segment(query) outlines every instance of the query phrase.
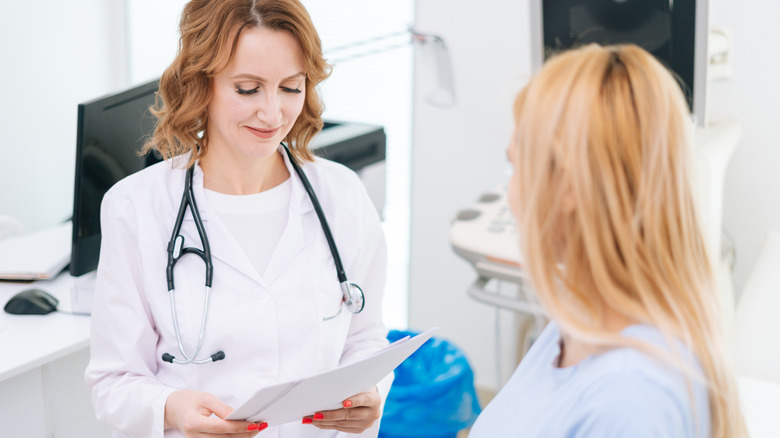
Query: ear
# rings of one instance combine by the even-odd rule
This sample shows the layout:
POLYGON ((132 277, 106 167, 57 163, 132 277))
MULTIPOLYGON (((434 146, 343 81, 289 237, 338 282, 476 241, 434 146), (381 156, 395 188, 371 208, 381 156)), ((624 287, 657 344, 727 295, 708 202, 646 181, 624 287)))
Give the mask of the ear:
POLYGON ((561 205, 563 215, 568 215, 573 214, 576 210, 576 199, 574 194, 572 190, 567 190, 562 200, 561 205))
POLYGON ((566 185, 563 196, 561 200, 561 212, 564 216, 568 216, 572 214, 577 210, 577 206, 576 197, 574 189, 569 181, 566 185))

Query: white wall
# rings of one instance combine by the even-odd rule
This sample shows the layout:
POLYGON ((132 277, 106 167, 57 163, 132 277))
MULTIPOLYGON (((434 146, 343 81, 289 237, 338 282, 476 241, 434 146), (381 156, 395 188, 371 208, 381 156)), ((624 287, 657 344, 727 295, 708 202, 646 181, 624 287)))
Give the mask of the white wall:
POLYGON ((426 103, 420 94, 415 92, 412 159, 410 286, 410 327, 418 329, 440 326, 439 336, 449 339, 465 351, 475 371, 478 384, 495 387, 496 378, 494 348, 494 310, 469 298, 465 290, 475 278, 475 272, 451 250, 448 239, 449 225, 457 211, 474 202, 481 193, 507 181, 505 150, 511 133, 511 102, 530 71, 530 53, 527 3, 522 1, 487 0, 477 3, 443 0, 417 0, 415 26, 420 32, 440 35, 449 47, 453 68, 458 104, 452 109, 438 109, 426 103))
MULTIPOLYGON (((442 0, 417 0, 416 25, 421 31, 442 35, 451 50, 459 102, 455 108, 447 110, 436 109, 425 103, 418 92, 414 100, 412 179, 410 296, 410 326, 418 328, 442 326, 441 335, 450 339, 466 352, 475 371, 478 385, 495 388, 497 379, 494 358, 494 311, 466 296, 466 289, 475 277, 474 271, 451 251, 448 240, 449 223, 457 211, 473 202, 480 193, 504 181, 504 154, 511 128, 511 100, 522 84, 522 76, 530 71, 529 13, 527 1, 486 0, 477 4, 442 0)), ((741 290, 763 237, 769 229, 780 230, 780 113, 776 108, 780 96, 776 42, 769 36, 780 13, 780 4, 755 0, 741 2, 711 0, 712 26, 730 28, 734 35, 735 77, 730 81, 714 84, 710 91, 710 114, 735 117, 743 122, 743 137, 728 169, 725 183, 724 226, 734 238, 737 249, 737 262, 734 277, 737 295, 741 290)))
POLYGON ((709 112, 713 115, 728 115, 739 119, 743 126, 742 140, 735 151, 727 171, 725 182, 723 226, 732 237, 736 245, 736 261, 734 273, 735 292, 738 296, 745 284, 765 235, 769 230, 780 231, 780 112, 777 108, 780 103, 780 62, 776 41, 769 36, 776 27, 780 11, 780 3, 757 0, 745 0, 738 2, 727 0, 711 0, 711 26, 732 30, 734 43, 734 77, 728 81, 711 83, 709 95, 709 112))
POLYGON ((33 2, 4 2, 0 14, 0 57, 3 67, 0 71, 0 185, 0 214, 9 214, 21 220, 27 231, 39 229, 69 218, 72 213, 76 134, 77 104, 122 88, 126 82, 124 27, 124 1, 84 0, 73 2, 42 0, 33 2))
POLYGON ((179 37, 179 20, 186 0, 127 0, 128 67, 130 84, 139 84, 159 78, 164 70, 170 65, 176 55, 179 37))

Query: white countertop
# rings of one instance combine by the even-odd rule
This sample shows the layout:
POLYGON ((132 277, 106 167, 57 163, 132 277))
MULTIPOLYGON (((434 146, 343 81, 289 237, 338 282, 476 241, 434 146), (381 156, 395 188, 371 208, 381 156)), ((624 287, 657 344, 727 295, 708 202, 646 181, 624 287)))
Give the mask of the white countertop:
MULTIPOLYGON (((13 315, 0 310, 0 381, 6 380, 89 346, 90 320, 88 316, 67 314, 56 312, 45 315, 13 315)), ((45 290, 60 300, 59 309, 72 309, 71 289, 75 281, 66 271, 54 279, 34 282, 0 282, 0 307, 4 307, 7 301, 18 292, 33 287, 45 290)))

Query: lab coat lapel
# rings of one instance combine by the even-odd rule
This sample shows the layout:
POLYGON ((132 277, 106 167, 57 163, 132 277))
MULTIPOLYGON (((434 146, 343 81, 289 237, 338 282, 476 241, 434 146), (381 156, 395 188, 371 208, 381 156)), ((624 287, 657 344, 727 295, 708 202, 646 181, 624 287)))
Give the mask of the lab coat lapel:
POLYGON ((270 285, 287 269, 294 264, 295 260, 305 248, 306 244, 303 222, 305 215, 313 211, 313 207, 298 176, 294 171, 287 155, 280 146, 279 150, 284 158, 291 180, 291 190, 289 211, 287 224, 269 262, 263 277, 266 283, 270 285))
MULTIPOLYGON (((206 199, 204 192, 203 179, 203 173, 200 167, 196 164, 193 180, 193 191, 207 235, 211 249, 213 259, 218 259, 265 287, 266 284, 257 271, 234 236, 218 216, 206 199)), ((219 275, 226 275, 216 272, 219 268, 215 267, 215 278, 219 275)))

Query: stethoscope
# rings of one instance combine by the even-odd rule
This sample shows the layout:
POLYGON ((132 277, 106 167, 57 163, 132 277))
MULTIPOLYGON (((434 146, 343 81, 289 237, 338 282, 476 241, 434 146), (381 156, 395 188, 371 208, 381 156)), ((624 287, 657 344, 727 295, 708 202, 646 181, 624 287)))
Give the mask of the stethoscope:
MULTIPOLYGON (((194 197, 192 185, 194 165, 187 170, 185 178, 185 187, 171 238, 167 246, 168 258, 166 272, 173 324, 180 352, 184 359, 178 359, 168 353, 162 354, 162 360, 169 363, 186 364, 194 363, 199 364, 218 361, 225 358, 225 353, 221 350, 213 354, 207 359, 196 359, 200 351, 203 341, 208 310, 210 293, 213 277, 213 265, 211 252, 206 233, 194 197), (182 256, 189 253, 197 255, 204 261, 206 268, 205 293, 204 304, 198 341, 194 354, 190 357, 184 350, 178 325, 174 294, 173 272, 175 265, 182 256), (184 247, 184 238, 180 233, 186 209, 189 204, 197 231, 203 246, 203 250, 192 247, 184 247)), ((335 264, 345 306, 351 313, 356 314, 362 311, 365 303, 363 291, 357 284, 348 281, 341 262, 340 256, 318 199, 312 188, 308 179, 290 152, 286 145, 282 144, 291 164, 302 183, 313 205, 326 238, 335 264)))

